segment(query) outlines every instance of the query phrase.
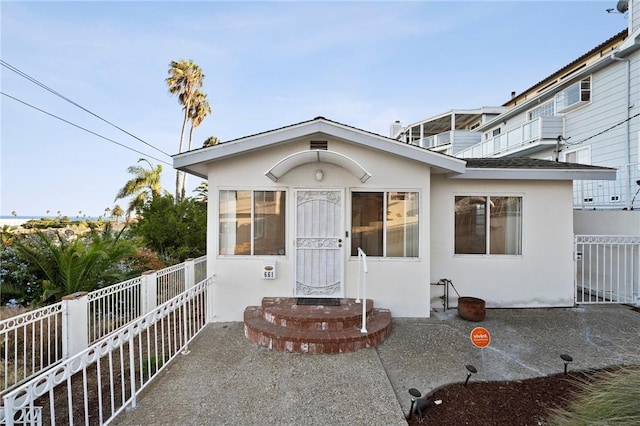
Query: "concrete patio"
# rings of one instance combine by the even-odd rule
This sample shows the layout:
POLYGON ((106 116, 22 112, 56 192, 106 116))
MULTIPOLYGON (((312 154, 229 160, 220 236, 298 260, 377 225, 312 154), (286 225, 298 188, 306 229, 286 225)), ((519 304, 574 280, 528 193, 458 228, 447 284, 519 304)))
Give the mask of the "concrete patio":
POLYGON ((479 372, 470 379, 491 381, 522 379, 561 372, 565 368, 559 354, 570 354, 573 358, 570 369, 588 369, 620 364, 640 364, 640 313, 622 305, 585 305, 575 308, 535 309, 488 309, 485 321, 475 323, 459 319, 454 310, 436 314, 430 319, 394 319, 391 334, 379 347, 349 353, 329 355, 287 354, 256 347, 243 336, 243 323, 216 323, 208 325, 190 346, 191 352, 172 362, 140 396, 137 407, 119 416, 113 424, 124 425, 185 425, 250 424, 299 425, 353 424, 402 425, 410 404, 409 388, 416 388, 426 394, 445 384, 465 381, 465 364, 474 364, 479 372), (491 344, 482 350, 474 346, 468 337, 475 326, 482 326, 491 333, 491 344))

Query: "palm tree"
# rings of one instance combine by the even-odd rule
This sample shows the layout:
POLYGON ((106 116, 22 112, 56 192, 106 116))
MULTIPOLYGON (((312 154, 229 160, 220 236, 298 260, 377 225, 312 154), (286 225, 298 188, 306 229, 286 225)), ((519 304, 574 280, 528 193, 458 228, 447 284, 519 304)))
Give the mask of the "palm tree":
POLYGON ((43 301, 81 291, 91 291, 102 286, 113 284, 122 278, 123 274, 118 266, 121 260, 135 255, 135 247, 131 242, 121 238, 124 229, 117 234, 113 233, 110 224, 107 224, 102 232, 91 231, 86 237, 69 241, 61 235, 49 236, 39 230, 35 235, 36 241, 16 241, 15 244, 22 257, 41 270, 45 277, 43 281, 43 301))
POLYGON ((203 148, 208 147, 214 146, 219 144, 220 143, 219 139, 215 136, 210 136, 205 140, 203 144, 203 148))
POLYGON ((162 166, 158 165, 154 168, 152 164, 144 158, 139 158, 138 163, 144 162, 148 164, 148 169, 140 165, 131 166, 126 170, 131 174, 135 176, 124 184, 116 196, 114 201, 131 196, 133 197, 130 202, 126 213, 128 217, 131 212, 141 210, 144 204, 148 200, 167 194, 166 190, 162 189, 160 181, 162 166))
POLYGON ((197 194, 194 198, 198 201, 204 202, 207 203, 208 201, 208 182, 204 179, 197 188, 195 188, 193 192, 197 194))
POLYGON ((116 204, 112 210, 111 213, 112 217, 114 217, 116 218, 116 222, 118 222, 120 217, 124 216, 124 212, 120 206, 116 204))
MULTIPOLYGON (((194 128, 198 127, 209 114, 211 114, 211 107, 207 100, 207 95, 198 90, 197 89, 194 98, 188 114, 191 124, 189 133, 188 146, 187 150, 191 150, 193 132, 194 128)), ((181 194, 181 199, 186 198, 186 189, 187 177, 185 173, 182 181, 181 194)))
MULTIPOLYGON (((193 103, 199 88, 203 86, 204 75, 200 67, 191 60, 187 61, 182 59, 180 61, 170 61, 168 72, 169 76, 165 80, 170 93, 178 96, 179 103, 183 106, 184 114, 179 144, 179 154, 183 149, 183 143, 186 126, 193 103)), ((178 170, 176 173, 176 202, 180 201, 184 173, 178 170)))

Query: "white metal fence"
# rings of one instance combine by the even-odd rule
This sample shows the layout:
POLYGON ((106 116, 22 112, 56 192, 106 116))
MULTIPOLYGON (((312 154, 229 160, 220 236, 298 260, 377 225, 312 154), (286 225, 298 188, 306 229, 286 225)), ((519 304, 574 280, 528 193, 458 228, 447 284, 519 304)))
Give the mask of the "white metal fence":
POLYGON ((2 360, 0 367, 2 375, 2 389, 8 389, 22 383, 31 377, 61 361, 63 357, 62 336, 63 310, 63 303, 59 302, 51 305, 0 321, 0 356, 2 360))
POLYGON ((575 235, 575 279, 576 289, 575 300, 577 304, 588 303, 619 303, 640 304, 640 236, 579 235, 575 235))
POLYGON ((67 297, 61 302, 0 321, 0 372, 2 376, 0 395, 5 393, 65 359, 83 350, 90 344, 106 336, 144 314, 150 312, 162 303, 184 292, 187 287, 204 280, 206 276, 206 255, 159 271, 152 271, 136 278, 85 294, 79 294, 67 297))
POLYGON ((188 344, 203 328, 207 321, 207 294, 213 281, 209 278, 200 282, 141 317, 133 321, 82 351, 6 394, 3 398, 4 407, 0 409, 0 423, 11 426, 19 422, 33 424, 101 425, 109 423, 128 406, 135 407, 137 395, 169 362, 181 353, 188 353, 188 344))

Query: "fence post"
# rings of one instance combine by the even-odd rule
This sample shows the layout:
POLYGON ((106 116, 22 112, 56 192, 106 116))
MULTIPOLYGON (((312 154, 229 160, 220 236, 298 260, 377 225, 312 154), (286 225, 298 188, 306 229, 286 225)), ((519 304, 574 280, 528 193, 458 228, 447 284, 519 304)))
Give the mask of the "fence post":
POLYGON ((194 259, 186 259, 184 263, 185 263, 185 287, 184 291, 194 286, 195 284, 195 264, 194 259))
POLYGON ((157 307, 157 273, 154 269, 150 271, 147 271, 142 274, 143 279, 141 284, 141 306, 142 310, 141 314, 144 315, 150 312, 157 307))
POLYGON ((62 297, 63 307, 62 332, 63 355, 64 359, 68 359, 87 348, 89 339, 88 334, 89 321, 88 320, 88 292, 78 292, 62 297))
POLYGON ((205 312, 206 317, 205 319, 207 323, 212 322, 215 317, 214 310, 214 283, 215 277, 210 275, 207 280, 206 288, 205 292, 206 304, 206 314, 205 312))

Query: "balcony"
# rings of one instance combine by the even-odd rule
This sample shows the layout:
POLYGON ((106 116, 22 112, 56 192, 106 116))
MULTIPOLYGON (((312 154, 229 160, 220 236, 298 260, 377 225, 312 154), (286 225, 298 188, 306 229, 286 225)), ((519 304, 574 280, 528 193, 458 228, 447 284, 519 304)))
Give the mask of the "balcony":
POLYGON ((454 147, 463 148, 480 142, 481 138, 480 133, 474 131, 458 130, 449 131, 411 141, 410 144, 440 152, 444 151, 453 145, 454 147))
POLYGON ((563 116, 541 116, 533 120, 526 122, 520 126, 509 130, 502 134, 462 150, 454 149, 454 156, 462 158, 481 158, 490 157, 523 156, 555 146, 558 135, 562 134, 563 116))

